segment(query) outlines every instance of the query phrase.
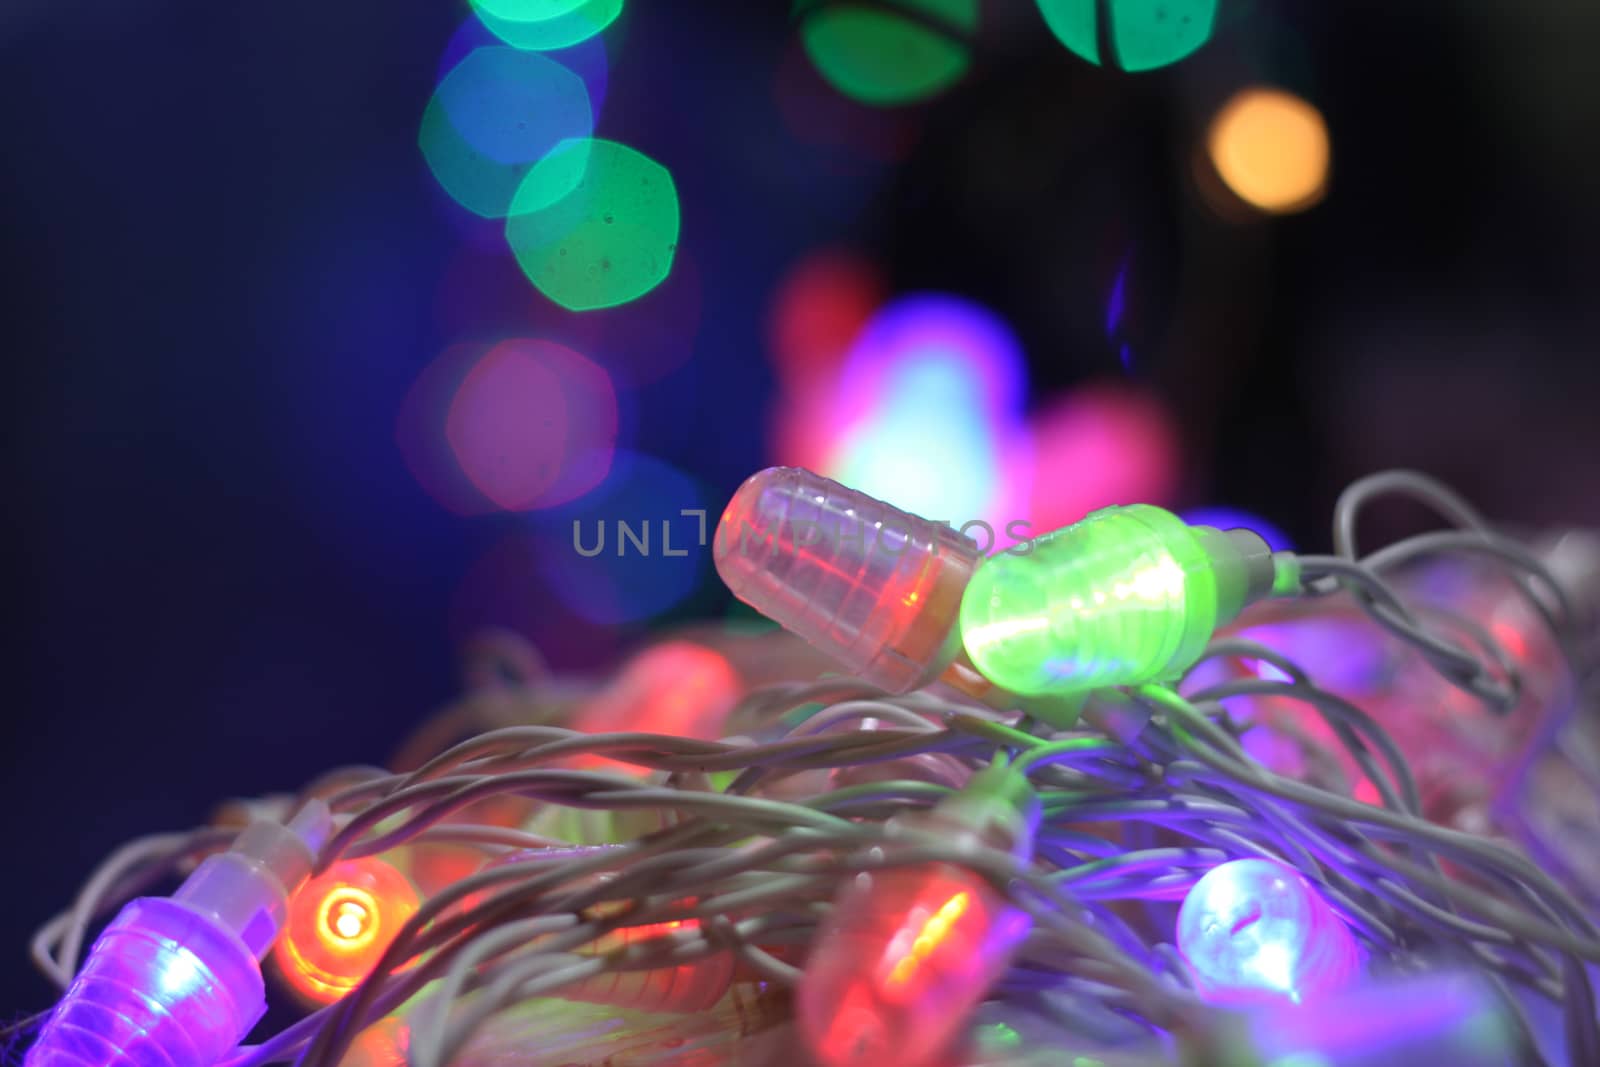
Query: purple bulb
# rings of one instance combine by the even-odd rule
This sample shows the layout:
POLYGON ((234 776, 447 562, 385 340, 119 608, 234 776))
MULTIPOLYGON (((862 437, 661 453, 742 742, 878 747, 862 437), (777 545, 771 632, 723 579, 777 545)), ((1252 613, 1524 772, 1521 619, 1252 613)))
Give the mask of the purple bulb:
POLYGON ((25 1067, 213 1067, 242 1040, 267 1009, 259 961, 282 926, 288 898, 309 874, 313 854, 330 832, 330 816, 325 804, 313 801, 287 827, 262 821, 245 830, 230 851, 208 858, 170 898, 140 898, 127 904, 94 944, 84 964, 24 1060, 25 1067))

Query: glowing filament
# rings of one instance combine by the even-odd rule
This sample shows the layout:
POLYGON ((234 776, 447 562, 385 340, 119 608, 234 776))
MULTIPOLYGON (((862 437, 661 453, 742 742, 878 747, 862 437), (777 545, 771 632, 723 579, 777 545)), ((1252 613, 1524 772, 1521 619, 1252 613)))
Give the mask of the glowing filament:
POLYGON ((314 1003, 328 1003, 343 996, 366 976, 419 905, 418 893, 407 878, 385 861, 372 857, 337 864, 321 876, 307 883, 290 901, 284 934, 273 952, 279 971, 295 991, 314 1003))
POLYGON ((968 907, 970 896, 965 890, 951 898, 930 917, 926 921, 912 943, 910 952, 900 958, 893 966, 888 976, 889 986, 905 985, 915 973, 920 964, 946 939, 955 921, 968 907))

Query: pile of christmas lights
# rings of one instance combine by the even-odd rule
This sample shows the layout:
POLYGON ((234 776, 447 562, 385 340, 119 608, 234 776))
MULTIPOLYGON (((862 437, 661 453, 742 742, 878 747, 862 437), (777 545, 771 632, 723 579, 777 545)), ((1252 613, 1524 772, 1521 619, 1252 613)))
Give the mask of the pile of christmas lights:
MULTIPOLYGON (((1541 810, 1596 797, 1600 771, 1589 736, 1599 553, 1582 536, 1528 543, 1496 531, 1446 488, 1402 472, 1358 482, 1338 503, 1334 556, 1276 554, 1250 531, 1193 527, 1152 506, 1117 507, 985 559, 955 533, 799 469, 770 469, 751 478, 724 511, 714 552, 731 590, 785 629, 752 635, 705 627, 653 644, 606 684, 551 678, 531 651, 503 637, 473 650, 473 690, 408 745, 394 769, 340 768, 292 795, 229 804, 207 828, 135 841, 111 857, 34 943, 35 961, 66 991, 27 1056, 28 1067, 395 1064, 646 1065, 1330 1065, 1600 1063, 1600 1032, 1589 968, 1600 961, 1594 882, 1541 810), (1453 526, 1358 556, 1354 525, 1369 501, 1401 494, 1430 505, 1453 526), (305 1010, 278 1032, 252 1035, 272 989, 305 1010), (185 874, 172 897, 136 895, 185 874), (81 960, 91 929, 116 912, 81 960)), ((1567 837, 1596 828, 1568 816, 1567 837)))

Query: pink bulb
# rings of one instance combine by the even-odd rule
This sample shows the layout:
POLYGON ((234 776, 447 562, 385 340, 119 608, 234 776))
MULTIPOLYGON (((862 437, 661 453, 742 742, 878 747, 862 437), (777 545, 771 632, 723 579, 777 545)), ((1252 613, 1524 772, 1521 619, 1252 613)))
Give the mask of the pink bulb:
POLYGON ((915 516, 800 468, 770 468, 751 477, 741 486, 723 513, 714 544, 715 567, 733 594, 840 663, 847 671, 890 692, 903 693, 931 681, 953 658, 960 643, 955 624, 960 598, 980 557, 974 544, 949 527, 915 516))
POLYGON ((958 867, 936 864, 860 875, 841 897, 819 937, 800 987, 797 1008, 802 1033, 821 1067, 924 1067, 949 1045, 1006 967, 1030 927, 1026 914, 1004 903, 980 877, 958 867))

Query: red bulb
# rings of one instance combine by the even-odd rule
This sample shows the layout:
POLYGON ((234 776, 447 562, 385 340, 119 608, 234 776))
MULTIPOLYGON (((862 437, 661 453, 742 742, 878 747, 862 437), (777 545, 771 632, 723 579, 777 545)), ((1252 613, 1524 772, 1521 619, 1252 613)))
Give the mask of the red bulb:
MULTIPOLYGON (((626 667, 620 677, 575 714, 573 726, 588 733, 643 732, 712 741, 720 736, 728 715, 742 692, 742 683, 723 654, 690 641, 671 641, 653 646, 635 657, 626 667)), ((637 767, 599 756, 583 756, 574 761, 577 766, 612 768, 635 774, 637 767)))
POLYGON ((821 933, 799 990, 798 1013, 803 1034, 822 1067, 921 1067, 932 1062, 947 1048, 1006 967, 1031 925, 1025 913, 1005 903, 985 881, 969 871, 942 863, 860 875, 843 895, 821 933))

